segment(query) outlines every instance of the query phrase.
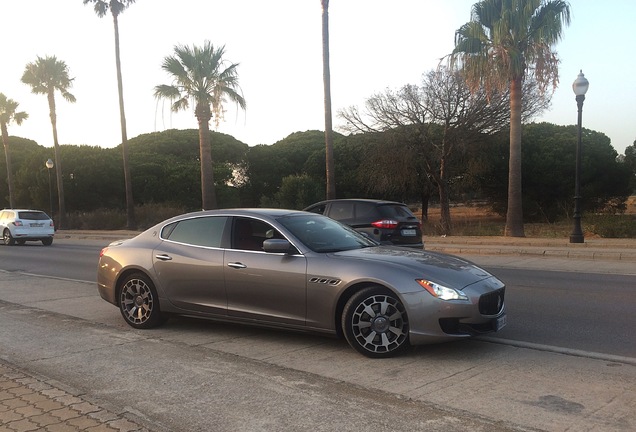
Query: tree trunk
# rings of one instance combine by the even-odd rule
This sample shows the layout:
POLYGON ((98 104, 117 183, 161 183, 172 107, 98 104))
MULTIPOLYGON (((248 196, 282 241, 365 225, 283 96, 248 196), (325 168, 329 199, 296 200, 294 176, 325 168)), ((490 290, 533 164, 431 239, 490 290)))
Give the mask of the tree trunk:
POLYGON ((6 124, 4 123, 0 124, 1 129, 2 139, 4 147, 7 169, 7 178, 9 193, 9 208, 15 208, 14 195, 12 170, 11 157, 8 140, 8 132, 6 124))
POLYGON ((322 37, 323 69, 324 99, 325 123, 326 168, 326 199, 336 199, 335 178, 335 172, 333 156, 333 140, 332 119, 331 104, 330 81, 329 44, 328 8, 329 4, 329 0, 321 0, 322 8, 322 37))
POLYGON ((439 173, 432 173, 437 184, 438 192, 440 203, 440 222, 441 230, 443 235, 451 235, 451 221, 448 188, 446 176, 447 176, 445 166, 446 160, 444 156, 440 160, 440 166, 439 173))
POLYGON ((117 14, 113 13, 115 36, 116 71, 117 72, 118 90, 120 113, 123 164, 125 184, 126 207, 127 221, 127 227, 130 231, 136 229, 136 224, 134 212, 134 204, 132 188, 132 182, 129 164, 127 134, 123 94, 123 83, 121 69, 119 42, 119 34, 117 14))
POLYGON ((506 219, 505 236, 518 237, 525 237, 524 231, 522 201, 522 171, 521 148, 521 124, 522 92, 522 81, 520 77, 511 81, 510 86, 510 147, 509 170, 508 197, 508 203, 506 219))
MULTIPOLYGON (((50 88, 47 96, 49 105, 51 125, 52 125, 54 147, 55 159, 56 179, 58 194, 58 220, 56 226, 57 229, 63 229, 67 228, 66 223, 66 216, 64 192, 63 182, 62 159, 58 139, 56 123, 56 109, 54 95, 54 89, 50 88)), ((50 218, 54 218, 52 214, 50 218)))
POLYGON ((430 195, 430 190, 427 188, 426 190, 422 190, 420 195, 421 203, 421 217, 422 223, 428 221, 428 216, 429 204, 431 193, 430 195))
POLYGON ((209 123, 211 116, 210 107, 200 103, 196 108, 196 114, 199 126, 200 159, 201 171, 202 210, 216 209, 217 205, 214 182, 213 163, 211 152, 211 139, 209 127, 209 123))

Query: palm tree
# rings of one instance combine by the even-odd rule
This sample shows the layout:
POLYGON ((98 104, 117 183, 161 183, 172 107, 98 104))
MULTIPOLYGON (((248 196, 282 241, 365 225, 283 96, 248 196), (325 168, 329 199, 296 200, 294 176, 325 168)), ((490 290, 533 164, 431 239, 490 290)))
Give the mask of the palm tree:
POLYGON ((9 191, 9 198, 10 208, 14 208, 15 206, 13 184, 13 179, 11 165, 11 157, 8 138, 8 125, 14 121, 19 126, 25 119, 29 118, 27 112, 18 112, 17 109, 20 104, 8 98, 2 93, 0 93, 0 127, 4 148, 7 167, 7 179, 9 191))
POLYGON ((532 74, 543 90, 550 84, 554 90, 558 82, 558 59, 552 46, 561 39, 564 26, 570 23, 570 8, 568 2, 561 0, 482 0, 472 6, 471 20, 456 31, 454 49, 450 57, 451 65, 459 64, 466 75, 467 82, 473 91, 482 85, 488 92, 510 88, 510 144, 508 202, 505 236, 524 237, 522 204, 521 157, 521 131, 522 85, 527 76, 532 74))
POLYGON ((213 116, 217 128, 223 117, 223 104, 229 99, 245 110, 246 102, 242 95, 238 81, 237 64, 226 62, 223 58, 225 51, 225 47, 214 48, 210 41, 206 41, 202 47, 178 45, 174 46, 174 55, 165 57, 161 67, 172 77, 173 85, 159 85, 155 87, 155 97, 159 99, 169 99, 172 104, 171 109, 175 112, 187 109, 191 102, 194 106, 194 114, 198 121, 200 150, 202 209, 213 209, 217 208, 216 196, 214 187, 213 164, 211 152, 211 140, 209 123, 213 116))
POLYGON ((110 11, 113 17, 115 38, 115 52, 119 102, 122 144, 123 161, 127 215, 127 228, 132 230, 136 228, 132 184, 129 162, 127 136, 123 94, 123 88, 121 68, 119 41, 119 34, 118 17, 124 10, 135 2, 135 0, 83 0, 83 4, 94 3, 94 11, 101 19, 110 11))
POLYGON ((73 103, 77 100, 68 90, 72 85, 73 78, 69 78, 69 71, 65 62, 57 59, 55 56, 42 58, 38 56, 36 61, 31 63, 27 64, 21 80, 32 88, 32 92, 36 94, 43 94, 47 96, 53 135, 55 158, 55 164, 57 181, 59 214, 58 227, 60 230, 66 226, 66 216, 63 183, 61 154, 58 141, 57 126, 56 122, 57 118, 56 114, 55 91, 59 91, 65 100, 73 103))
POLYGON ((325 133, 326 155, 326 180, 327 184, 326 191, 326 199, 336 199, 335 184, 335 175, 333 153, 333 138, 332 121, 331 102, 330 79, 329 44, 329 24, 328 14, 329 0, 321 0, 322 10, 322 41, 323 63, 324 102, 325 118, 325 133))

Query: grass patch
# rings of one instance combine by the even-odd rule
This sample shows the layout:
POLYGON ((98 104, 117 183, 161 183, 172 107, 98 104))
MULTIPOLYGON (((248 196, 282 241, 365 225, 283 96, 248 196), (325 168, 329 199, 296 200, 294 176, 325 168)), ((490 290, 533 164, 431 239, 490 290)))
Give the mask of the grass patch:
MULTIPOLYGON (((505 218, 492 213, 486 206, 457 204, 450 207, 452 227, 452 236, 504 236, 505 218)), ((588 214, 584 213, 581 221, 584 234, 587 237, 616 238, 636 238, 636 198, 631 196, 625 214, 588 214)), ((525 237, 544 238, 569 238, 574 226, 573 219, 552 223, 528 223, 524 224, 525 237)), ((434 207, 429 210, 429 219, 421 225, 424 236, 438 236, 442 234, 439 208, 434 207)), ((416 216, 421 217, 421 214, 415 211, 416 216)))

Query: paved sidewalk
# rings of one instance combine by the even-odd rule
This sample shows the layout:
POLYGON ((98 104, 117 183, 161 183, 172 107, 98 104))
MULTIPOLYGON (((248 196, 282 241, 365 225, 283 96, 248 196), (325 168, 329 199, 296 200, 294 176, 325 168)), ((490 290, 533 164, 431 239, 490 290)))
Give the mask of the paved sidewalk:
POLYGON ((127 418, 128 413, 117 413, 90 402, 77 392, 58 382, 26 373, 0 360, 0 432, 25 432, 30 431, 63 432, 85 431, 96 432, 119 431, 132 432, 150 431, 127 418))
MULTIPOLYGON (((142 425, 145 421, 142 415, 137 416, 133 411, 119 411, 99 401, 92 401, 80 392, 54 380, 28 373, 0 358, 0 432, 43 431, 47 432, 68 431, 151 431, 142 425)), ((589 260, 594 260, 609 273, 631 274, 632 268, 636 269, 636 239, 586 239, 585 244, 570 244, 567 239, 550 239, 491 237, 426 237, 426 249, 454 254, 478 256, 486 260, 495 259, 499 262, 502 255, 508 256, 507 261, 523 261, 523 266, 530 266, 534 260, 540 261, 537 265, 544 269, 547 262, 551 262, 560 269, 565 269, 569 266, 585 266, 589 260)), ((101 232, 97 231, 68 231, 56 232, 56 239, 86 239, 113 240, 132 237, 137 233, 130 231, 101 232)), ((158 426, 153 426, 153 430, 163 430, 158 426)))

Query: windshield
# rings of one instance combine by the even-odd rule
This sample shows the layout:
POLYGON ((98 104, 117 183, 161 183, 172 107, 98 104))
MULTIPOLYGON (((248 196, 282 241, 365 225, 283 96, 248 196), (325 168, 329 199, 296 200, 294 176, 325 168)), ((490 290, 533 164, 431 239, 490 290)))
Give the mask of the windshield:
POLYGON ((317 252, 333 252, 363 248, 379 245, 375 241, 362 235, 345 225, 324 216, 311 214, 303 215, 296 214, 279 218, 278 221, 297 238, 305 244, 311 250, 317 252))

